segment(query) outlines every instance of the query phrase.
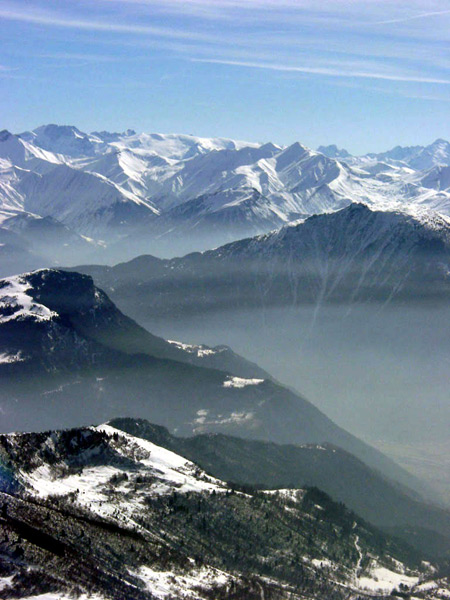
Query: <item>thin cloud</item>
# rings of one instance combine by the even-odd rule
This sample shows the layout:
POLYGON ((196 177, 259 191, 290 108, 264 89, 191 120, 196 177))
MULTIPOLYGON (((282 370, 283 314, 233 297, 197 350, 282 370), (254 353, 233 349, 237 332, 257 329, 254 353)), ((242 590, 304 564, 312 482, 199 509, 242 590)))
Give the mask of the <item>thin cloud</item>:
POLYGON ((332 82, 325 82, 326 85, 362 90, 371 91, 376 92, 380 94, 422 100, 444 102, 450 102, 450 97, 436 94, 423 93, 419 91, 408 91, 404 89, 399 89, 399 86, 392 87, 382 86, 378 86, 375 84, 371 84, 367 85, 353 81, 336 80, 332 82))
POLYGON ((128 5, 167 14, 177 14, 185 17, 189 15, 207 19, 234 19, 238 13, 239 18, 257 20, 264 16, 269 17, 271 21, 291 23, 292 19, 312 22, 333 23, 344 25, 358 24, 375 25, 401 22, 448 14, 450 10, 438 10, 439 4, 430 0, 398 0, 396 4, 381 2, 377 0, 366 0, 362 3, 345 0, 293 0, 148 0, 99 0, 105 3, 125 6, 128 5), (390 10, 395 13, 401 10, 407 11, 418 10, 422 11, 418 14, 380 19, 390 10), (435 11, 431 10, 432 4, 437 7, 435 11), (365 15, 367 19, 361 20, 361 15, 365 15))
POLYGON ((320 67, 309 67, 253 62, 224 60, 218 59, 196 59, 190 59, 194 62, 228 65, 232 66, 286 72, 293 72, 322 75, 337 77, 374 79, 403 82, 428 83, 437 84, 450 85, 450 80, 446 79, 424 77, 420 76, 369 72, 340 70, 320 67))
MULTIPOLYGON (((167 49, 195 62, 206 62, 241 67, 346 78, 374 79, 391 81, 449 85, 447 58, 438 56, 435 43, 428 43, 415 37, 406 42, 377 33, 354 30, 361 12, 375 17, 386 11, 388 4, 367 0, 363 9, 358 8, 359 4, 341 0, 325 0, 320 5, 310 0, 238 0, 189 0, 102 0, 102 4, 134 5, 157 7, 163 12, 168 6, 179 7, 179 15, 183 14, 183 7, 207 7, 235 9, 252 7, 263 10, 273 10, 286 16, 291 11, 308 20, 320 16, 332 23, 341 9, 340 19, 348 18, 348 24, 353 30, 343 37, 341 29, 325 31, 320 28, 307 28, 297 31, 294 27, 257 27, 259 11, 255 11, 255 28, 243 28, 239 25, 201 29, 201 21, 197 20, 197 29, 167 17, 158 22, 151 11, 138 21, 138 12, 133 11, 134 23, 130 23, 131 17, 130 10, 121 11, 120 19, 112 10, 110 18, 90 15, 83 11, 75 15, 41 9, 37 5, 24 7, 16 4, 0 2, 0 15, 3 19, 53 27, 108 34, 132 34, 127 36, 108 37, 113 44, 129 44, 135 47, 145 44, 159 50, 167 49), (428 65, 432 70, 427 72, 428 65)), ((85 53, 61 53, 51 52, 39 57, 72 61, 75 67, 75 61, 115 61, 119 58, 85 53)), ((450 14, 450 10, 432 10, 409 16, 370 22, 364 24, 377 25, 450 14)), ((423 2, 410 0, 409 4, 398 2, 396 13, 410 5, 412 10, 423 6, 423 2)), ((106 42, 107 35, 97 35, 96 43, 106 42)))
POLYGON ((178 39, 211 42, 215 42, 218 38, 215 36, 172 28, 166 28, 157 26, 147 25, 125 24, 93 20, 77 19, 47 13, 37 12, 33 13, 28 11, 5 9, 0 7, 0 16, 4 19, 29 23, 33 24, 44 25, 74 29, 106 32, 113 33, 128 33, 142 35, 146 35, 178 39))
POLYGON ((450 10, 439 11, 427 12, 419 14, 402 17, 391 19, 379 21, 373 23, 374 25, 391 24, 400 23, 414 20, 428 18, 443 15, 450 14, 450 10))
POLYGON ((61 60, 78 61, 110 62, 115 62, 118 57, 112 56, 83 53, 59 52, 49 53, 41 54, 37 56, 39 58, 61 60))

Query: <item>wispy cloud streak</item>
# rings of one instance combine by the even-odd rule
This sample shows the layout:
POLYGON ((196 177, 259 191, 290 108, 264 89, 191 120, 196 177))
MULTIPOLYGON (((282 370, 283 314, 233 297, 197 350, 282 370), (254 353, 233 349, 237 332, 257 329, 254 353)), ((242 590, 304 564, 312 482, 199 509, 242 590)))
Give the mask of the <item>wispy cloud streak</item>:
POLYGON ((37 55, 37 58, 60 60, 69 61, 83 61, 106 62, 110 62, 118 60, 115 56, 102 55, 96 54, 79 53, 63 52, 53 52, 51 53, 46 53, 37 55))
POLYGON ((397 18, 378 21, 373 23, 374 25, 391 24, 400 23, 417 20, 422 20, 422 19, 450 14, 450 10, 442 10, 440 11, 427 12, 413 15, 411 15, 397 18))
POLYGON ((218 37, 191 31, 184 31, 180 29, 148 25, 142 25, 82 19, 78 19, 74 18, 39 12, 28 12, 28 11, 5 9, 0 6, 0 17, 4 19, 48 26, 91 31, 145 35, 184 40, 191 40, 211 42, 215 42, 218 37))
POLYGON ((446 85, 450 85, 450 79, 444 79, 428 77, 424 77, 419 75, 408 75, 368 72, 341 70, 322 67, 315 67, 299 66, 251 62, 214 59, 190 59, 194 62, 218 64, 248 68, 287 72, 294 72, 310 74, 324 75, 334 77, 339 77, 373 79, 404 82, 429 83, 446 85))
MULTIPOLYGON (((399 0, 395 3, 379 0, 352 2, 345 0, 251 0, 99 0, 95 3, 85 0, 53 4, 54 10, 48 10, 48 3, 42 0, 30 0, 26 6, 12 0, 0 0, 0 19, 83 32, 90 38, 90 32, 97 32, 96 43, 110 43, 110 48, 117 46, 143 48, 145 44, 156 53, 166 51, 166 57, 237 67, 308 74, 326 77, 370 79, 417 84, 449 85, 450 77, 448 60, 443 53, 442 35, 448 35, 444 26, 449 10, 436 9, 440 5, 434 0, 399 0), (422 26, 422 21, 440 16, 438 26, 422 26), (222 21, 224 11, 235 16, 234 20, 222 21), (418 23, 407 27, 401 23, 418 23), (399 27, 388 27, 398 22, 399 27), (410 27, 413 34, 406 32, 410 27)), ((49 52, 37 58, 64 59, 76 66, 76 61, 117 61, 119 51, 111 50, 112 57, 101 57, 89 52, 49 52)))

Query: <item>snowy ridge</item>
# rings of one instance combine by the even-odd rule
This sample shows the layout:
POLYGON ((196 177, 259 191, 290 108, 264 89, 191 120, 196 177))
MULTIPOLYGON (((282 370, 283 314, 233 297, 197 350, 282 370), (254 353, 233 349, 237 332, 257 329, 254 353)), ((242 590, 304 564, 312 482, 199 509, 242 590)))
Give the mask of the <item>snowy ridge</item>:
MULTIPOLYGON (((145 256, 108 270, 86 268, 85 272, 92 273, 136 319, 143 316, 136 312, 137 295, 130 302, 129 286, 132 281, 140 289, 139 307, 151 319, 158 315, 167 318, 174 312, 199 314, 204 310, 222 310, 224 299, 223 290, 226 285, 232 307, 241 307, 249 303, 253 306, 294 306, 300 303, 321 305, 330 301, 351 304, 369 300, 383 303, 407 298, 411 301, 433 297, 447 301, 450 267, 450 217, 418 207, 411 208, 377 209, 362 203, 353 203, 341 210, 302 219, 270 232, 228 243, 215 249, 159 261, 145 256), (180 293, 184 299, 180 309, 180 293)), ((246 377, 247 373, 235 373, 246 377)))
MULTIPOLYGON (((403 549, 391 543, 392 556, 385 547, 381 553, 372 548, 373 533, 364 522, 318 490, 286 489, 242 492, 208 475, 194 463, 165 448, 122 431, 108 424, 98 426, 40 433, 2 435, 0 449, 1 457, 7 459, 20 488, 9 495, 9 504, 2 517, 17 515, 34 526, 55 534, 56 548, 68 538, 89 554, 100 544, 101 552, 96 568, 105 561, 108 552, 112 550, 114 573, 119 574, 128 591, 124 597, 146 599, 142 592, 148 592, 148 598, 198 600, 233 592, 243 585, 241 569, 225 561, 218 565, 213 553, 226 557, 233 548, 233 537, 239 535, 241 544, 247 534, 258 539, 266 522, 274 535, 290 531, 301 544, 301 553, 296 555, 304 577, 345 594, 363 592, 388 594, 394 589, 407 589, 425 599, 442 598, 448 587, 446 581, 432 579, 436 572, 429 562, 413 568, 395 556, 403 549), (345 525, 340 542, 336 540, 336 533, 342 526, 330 520, 329 508, 339 511, 345 525), (320 539, 313 549, 304 541, 313 531, 320 539), (93 535, 93 526, 97 526, 98 538, 93 535), (220 546, 221 539, 232 546, 220 546), (336 558, 336 548, 343 561, 336 558)), ((285 547, 274 545, 267 553, 265 548, 258 549, 252 560, 264 566, 265 579, 257 569, 251 578, 258 581, 256 588, 262 595, 264 583, 286 592, 277 596, 282 600, 309 597, 298 593, 296 580, 289 579, 289 571, 266 571, 266 565, 279 564, 278 552, 285 547)), ((10 575, 0 578, 0 591, 8 590, 16 582, 10 575)), ((289 543, 289 535, 276 543, 289 543)), ((101 598, 101 593, 87 597, 101 598)))
MULTIPOLYGON (((203 254, 205 261, 214 260, 226 266, 238 260, 255 261, 269 278, 270 272, 289 271, 293 283, 305 268, 307 278, 313 272, 318 293, 323 301, 334 292, 352 273, 357 273, 357 281, 352 283, 354 298, 363 286, 376 287, 377 281, 381 287, 391 278, 398 291, 414 269, 420 268, 420 249, 429 245, 440 249, 434 265, 438 278, 447 279, 450 266, 450 218, 440 214, 418 208, 408 209, 375 210, 363 204, 353 204, 335 213, 313 216, 269 233, 229 244, 203 254), (411 259, 417 253, 417 261, 411 259)), ((430 271, 430 258, 423 267, 430 271)))
MULTIPOLYGON (((44 463, 30 471, 22 470, 18 477, 24 486, 39 497, 75 495, 77 502, 104 517, 117 517, 121 519, 130 519, 145 507, 146 498, 161 495, 167 495, 175 491, 179 493, 198 492, 221 492, 227 489, 226 484, 208 475, 196 465, 171 451, 104 424, 90 430, 105 434, 103 442, 77 453, 77 440, 75 436, 71 444, 79 466, 76 473, 72 473, 68 463, 60 460, 52 465, 44 463), (130 461, 134 464, 134 468, 125 472, 124 465, 130 461), (114 488, 114 499, 110 496, 114 488), (110 455, 117 457, 111 461, 110 455), (138 484, 145 481, 145 485, 138 484)), ((54 433, 44 442, 48 452, 55 453, 54 433)), ((89 440, 89 429, 81 430, 81 434, 84 439, 89 440)))
POLYGON ((182 134, 143 133, 135 134, 128 136, 125 134, 111 144, 114 148, 122 149, 130 148, 140 154, 152 153, 168 159, 178 160, 213 151, 226 150, 239 150, 245 147, 250 147, 257 148, 260 144, 255 144, 223 138, 204 138, 182 134))

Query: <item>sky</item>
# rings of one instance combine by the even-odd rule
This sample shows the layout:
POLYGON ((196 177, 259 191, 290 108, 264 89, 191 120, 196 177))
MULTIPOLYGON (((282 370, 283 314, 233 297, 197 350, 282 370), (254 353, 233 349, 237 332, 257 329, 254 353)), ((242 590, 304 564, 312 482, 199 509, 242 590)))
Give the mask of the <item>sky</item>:
POLYGON ((3 121, 0 126, 16 133, 47 123, 76 125, 82 130, 169 132, 287 144, 297 141, 312 147, 334 143, 355 154, 385 150, 396 145, 428 144, 437 138, 450 138, 450 0, 0 0, 0 109, 3 121))

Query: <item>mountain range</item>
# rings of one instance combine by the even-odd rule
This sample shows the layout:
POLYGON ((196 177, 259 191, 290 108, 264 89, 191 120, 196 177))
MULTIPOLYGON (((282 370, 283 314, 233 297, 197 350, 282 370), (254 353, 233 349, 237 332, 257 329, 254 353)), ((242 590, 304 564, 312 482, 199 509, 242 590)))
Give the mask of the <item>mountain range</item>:
POLYGON ((146 254, 112 267, 97 265, 76 266, 76 270, 92 276, 96 284, 107 292, 120 309, 146 327, 170 338, 192 341, 203 339, 213 345, 224 341, 294 388, 303 391, 314 403, 346 429, 385 450, 389 448, 402 464, 440 489, 447 503, 450 480, 445 476, 448 451, 446 424, 450 418, 446 380, 450 347, 448 343, 450 250, 449 218, 434 212, 408 209, 378 210, 359 203, 334 212, 313 216, 270 233, 234 242, 216 249, 172 259, 160 259, 146 254))
POLYGON ((282 487, 317 485, 379 526, 401 532, 408 542, 428 548, 433 555, 450 539, 450 523, 447 511, 424 505, 424 498, 433 498, 433 492, 378 451, 341 429, 303 397, 278 383, 264 371, 225 347, 196 346, 165 340, 148 332, 118 310, 105 293, 95 286, 89 276, 71 272, 48 269, 0 280, 0 369, 2 388, 0 392, 1 426, 3 431, 58 428, 93 423, 115 418, 114 426, 166 447, 194 460, 219 477, 237 482, 282 487), (190 442, 172 436, 201 434, 206 432, 295 445, 280 448, 259 441, 251 442, 232 438, 200 436, 190 442), (170 428, 172 435, 166 430, 139 425, 139 419, 145 418, 170 428), (124 414, 132 419, 118 421, 124 414))
POLYGON ((29 247, 17 238, 10 242, 6 239, 2 252, 13 256, 1 274, 10 275, 15 260, 18 265, 47 266, 45 260, 68 265, 60 251, 72 244, 73 236, 78 236, 78 246, 73 245, 73 263, 89 258, 102 263, 121 260, 147 252, 166 257, 214 247, 243 237, 260 234, 314 214, 339 210, 352 202, 362 202, 376 209, 424 209, 450 216, 450 198, 448 172, 450 161, 449 143, 439 139, 428 147, 397 148, 385 153, 354 157, 333 147, 321 147, 319 153, 297 143, 285 148, 272 143, 258 144, 222 139, 170 134, 137 134, 131 130, 121 133, 96 132, 87 134, 71 126, 47 125, 15 136, 4 129, 0 134, 0 207, 3 229, 17 233, 16 216, 30 223, 36 219, 52 219, 49 226, 54 230, 55 221, 63 226, 44 249, 27 239, 29 247))

